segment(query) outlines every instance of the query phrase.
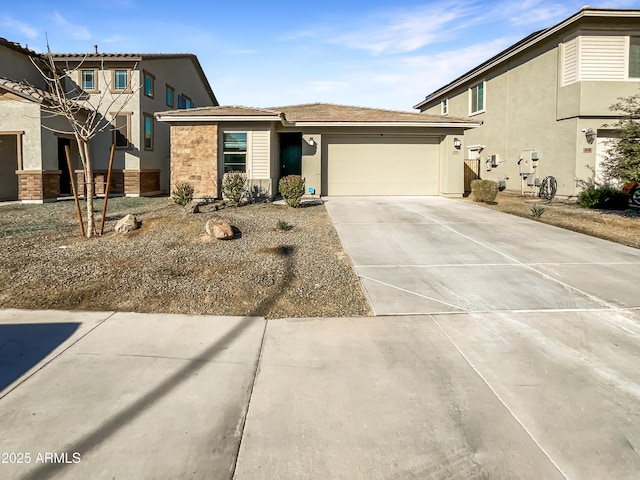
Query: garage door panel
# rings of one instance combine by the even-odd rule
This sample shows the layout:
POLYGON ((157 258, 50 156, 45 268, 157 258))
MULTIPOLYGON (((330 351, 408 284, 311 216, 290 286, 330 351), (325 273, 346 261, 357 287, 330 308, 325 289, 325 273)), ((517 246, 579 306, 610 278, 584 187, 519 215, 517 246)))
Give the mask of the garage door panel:
POLYGON ((327 138, 327 187, 329 195, 437 195, 439 175, 439 140, 435 138, 393 137, 376 138, 366 137, 327 138))

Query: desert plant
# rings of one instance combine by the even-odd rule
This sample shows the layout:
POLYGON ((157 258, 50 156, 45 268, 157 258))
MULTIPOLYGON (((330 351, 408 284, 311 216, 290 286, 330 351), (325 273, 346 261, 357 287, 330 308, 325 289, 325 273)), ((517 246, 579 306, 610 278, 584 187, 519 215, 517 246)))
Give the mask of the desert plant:
POLYGON ((531 215, 536 218, 540 218, 546 209, 543 206, 539 205, 535 205, 531 207, 531 215))
POLYGON ((246 192, 246 188, 247 178, 245 173, 236 171, 231 171, 223 174, 222 187, 222 192, 224 197, 229 199, 233 204, 238 205, 246 192))
POLYGON ((194 186, 187 182, 178 182, 172 192, 172 196, 174 203, 184 206, 188 203, 193 199, 194 190, 194 186))
POLYGON ((604 170, 609 178, 640 182, 640 143, 638 139, 640 135, 640 99, 640 93, 625 97, 619 97, 618 102, 608 107, 611 111, 622 115, 621 119, 611 126, 619 132, 618 138, 611 142, 606 152, 604 163, 604 170))
POLYGON ((305 179, 298 175, 290 175, 284 177, 279 180, 279 191, 287 204, 292 207, 295 207, 299 205, 305 190, 305 179))
POLYGON ((477 179, 471 181, 471 189, 474 201, 479 202, 494 202, 498 193, 498 185, 495 181, 487 180, 477 179))
POLYGON ((628 208, 629 196, 621 191, 620 189, 610 186, 602 186, 598 187, 589 187, 578 194, 578 202, 583 208, 602 209, 623 210, 628 208))
POLYGON ((294 227, 288 223, 284 220, 278 220, 277 225, 277 230, 284 231, 289 231, 294 227))

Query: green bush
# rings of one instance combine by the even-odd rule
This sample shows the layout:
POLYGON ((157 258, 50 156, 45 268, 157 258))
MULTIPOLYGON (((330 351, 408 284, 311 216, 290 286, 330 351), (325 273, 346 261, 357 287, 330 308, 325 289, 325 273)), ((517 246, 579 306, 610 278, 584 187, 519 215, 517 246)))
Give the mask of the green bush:
POLYGON ((180 182, 175 185, 174 189, 172 192, 172 196, 174 203, 184 206, 192 200, 193 200, 194 189, 193 185, 187 182, 180 182))
POLYGON ((578 202, 583 208, 598 209, 623 210, 628 209, 629 196, 621 191, 617 188, 609 186, 603 186, 597 187, 593 186, 585 189, 578 196, 578 202))
POLYGON ((471 191, 473 196, 473 200, 477 202, 494 202, 499 190, 498 185, 495 181, 487 180, 477 179, 471 181, 471 191))
POLYGON ((229 199, 233 204, 238 205, 246 192, 246 188, 247 178, 245 173, 236 171, 224 173, 222 183, 222 192, 224 197, 229 199))
POLYGON ((305 191, 305 179, 298 175, 291 175, 283 177, 279 181, 279 191, 285 201, 289 206, 294 207, 298 206, 305 191))

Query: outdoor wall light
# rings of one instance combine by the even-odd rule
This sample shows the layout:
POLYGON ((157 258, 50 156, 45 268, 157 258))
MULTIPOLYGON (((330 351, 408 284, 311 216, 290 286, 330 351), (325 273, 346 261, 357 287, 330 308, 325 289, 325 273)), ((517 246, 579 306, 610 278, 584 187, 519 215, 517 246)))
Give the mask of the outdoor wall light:
POLYGON ((460 139, 456 138, 454 138, 453 143, 454 147, 459 150, 460 149, 462 144, 461 143, 460 139))
POLYGON ((314 146, 315 144, 315 142, 312 136, 309 140, 308 144, 311 146, 314 146))
POLYGON ((586 130, 583 129, 584 134, 585 132, 585 137, 588 144, 592 144, 594 141, 596 137, 596 132, 591 128, 590 128, 586 130))

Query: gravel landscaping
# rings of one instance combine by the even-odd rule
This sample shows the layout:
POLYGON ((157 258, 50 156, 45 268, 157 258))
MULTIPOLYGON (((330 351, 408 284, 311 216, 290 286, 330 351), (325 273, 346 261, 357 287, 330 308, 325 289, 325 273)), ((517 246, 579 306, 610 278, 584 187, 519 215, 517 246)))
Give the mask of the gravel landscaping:
POLYGON ((556 198, 550 203, 537 197, 528 195, 524 196, 516 192, 503 191, 498 194, 495 202, 490 203, 474 202, 468 197, 462 200, 477 205, 516 215, 593 236, 630 246, 640 249, 640 209, 632 206, 625 210, 621 211, 586 209, 577 204, 575 198, 556 198), (544 209, 539 217, 535 217, 532 209, 537 206, 544 209))
MULTIPOLYGON (((166 198, 115 198, 110 200, 104 236, 86 239, 79 236, 73 201, 63 201, 41 205, 0 205, 0 308, 105 310, 224 315, 257 315, 271 318, 322 316, 370 316, 371 311, 324 206, 320 204, 293 209, 284 205, 259 204, 215 210, 213 205, 202 206, 198 214, 184 214, 182 209, 166 198), (231 240, 218 240, 205 234, 204 225, 209 218, 222 218, 235 227, 236 237, 231 240), (113 231, 116 221, 127 213, 134 213, 142 223, 140 229, 127 234, 118 234, 113 231)), ((96 202, 96 211, 101 212, 102 200, 96 202)))

